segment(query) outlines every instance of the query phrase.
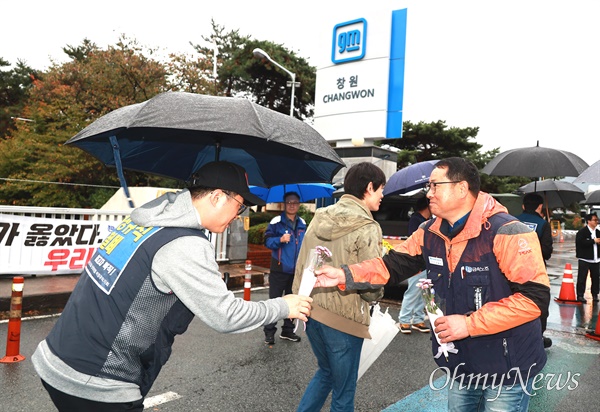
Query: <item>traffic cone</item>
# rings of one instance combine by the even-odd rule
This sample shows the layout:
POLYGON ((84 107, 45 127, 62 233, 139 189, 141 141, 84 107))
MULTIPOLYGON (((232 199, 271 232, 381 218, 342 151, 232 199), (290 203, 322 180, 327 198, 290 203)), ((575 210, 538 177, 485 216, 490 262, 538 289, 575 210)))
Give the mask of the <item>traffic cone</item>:
POLYGON ((577 301, 575 291, 571 265, 570 263, 566 263, 561 288, 559 293, 559 297, 554 299, 557 303, 566 304, 581 304, 583 302, 577 301))
POLYGON ((560 231, 560 234, 559 243, 564 243, 564 237, 562 231, 560 231))
POLYGON ((596 324, 596 328, 594 332, 590 332, 585 335, 587 337, 595 340, 600 341, 600 322, 597 321, 596 324))
POLYGON ((0 363, 11 363, 23 361, 25 357, 19 353, 20 349, 21 316, 22 312, 22 299, 24 283, 24 277, 18 276, 13 278, 11 301, 7 337, 6 356, 0 359, 0 363))

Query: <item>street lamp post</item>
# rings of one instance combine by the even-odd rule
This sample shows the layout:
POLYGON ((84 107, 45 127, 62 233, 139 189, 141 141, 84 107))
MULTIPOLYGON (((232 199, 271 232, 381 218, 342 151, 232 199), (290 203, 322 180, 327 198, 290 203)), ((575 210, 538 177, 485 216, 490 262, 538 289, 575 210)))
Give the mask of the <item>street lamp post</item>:
POLYGON ((290 116, 293 116, 294 107, 295 87, 300 85, 300 83, 295 81, 296 75, 284 67, 280 64, 276 62, 263 50, 259 48, 254 48, 253 53, 254 57, 267 59, 272 63, 287 73, 291 77, 292 81, 287 83, 288 87, 291 85, 291 93, 290 112, 290 116))

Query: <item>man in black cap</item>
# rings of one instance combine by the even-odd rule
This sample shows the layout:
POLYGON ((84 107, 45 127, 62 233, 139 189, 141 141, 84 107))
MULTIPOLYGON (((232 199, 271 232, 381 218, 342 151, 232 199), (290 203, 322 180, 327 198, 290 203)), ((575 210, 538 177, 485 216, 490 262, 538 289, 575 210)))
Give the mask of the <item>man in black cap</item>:
POLYGON ((234 296, 222 281, 214 250, 202 229, 221 234, 247 207, 244 202, 262 204, 261 200, 250 193, 244 168, 229 162, 211 162, 197 172, 190 188, 176 193, 167 193, 134 210, 103 242, 88 263, 61 316, 45 340, 41 342, 32 357, 33 364, 58 410, 98 411, 143 410, 143 400, 170 355, 175 336, 184 332, 195 315, 218 332, 237 332, 246 331, 286 318, 296 318, 306 321, 310 311, 311 298, 291 295, 259 302, 245 301, 234 296))

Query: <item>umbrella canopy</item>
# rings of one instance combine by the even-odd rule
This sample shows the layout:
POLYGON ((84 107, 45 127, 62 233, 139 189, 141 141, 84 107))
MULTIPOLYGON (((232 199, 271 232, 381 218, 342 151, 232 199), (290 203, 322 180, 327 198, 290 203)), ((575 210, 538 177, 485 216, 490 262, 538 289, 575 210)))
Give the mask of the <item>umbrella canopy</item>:
POLYGON ((300 197, 300 202, 307 202, 319 198, 327 198, 332 196, 335 189, 331 184, 319 183, 305 183, 303 184, 287 184, 275 186, 269 188, 265 188, 257 186, 250 186, 250 192, 262 199, 267 203, 283 202, 283 197, 286 192, 296 192, 300 197))
POLYGON ((208 162, 219 160, 235 163, 247 169, 249 184, 268 187, 285 183, 312 182, 330 182, 335 174, 345 165, 325 139, 309 125, 295 118, 273 111, 242 98, 219 97, 180 92, 168 92, 155 96, 147 101, 118 109, 98 119, 65 143, 80 148, 101 160, 105 165, 142 172, 189 181, 195 171, 208 162))
POLYGON ((416 163, 401 169, 394 173, 389 179, 384 188, 383 195, 385 196, 390 195, 405 194, 409 192, 423 188, 424 184, 428 182, 430 175, 438 160, 431 160, 416 163))
POLYGON ((594 163, 582 172, 572 183, 600 183, 600 160, 594 163))
POLYGON ((545 177, 568 176, 577 176, 588 167, 587 163, 576 155, 570 152, 549 148, 539 147, 539 141, 537 146, 509 150, 499 154, 486 165, 481 172, 491 175, 502 176, 521 176, 534 178, 545 177))
POLYGON ((542 195, 545 199, 545 203, 546 209, 551 209, 560 207, 563 208, 585 199, 584 191, 573 184, 568 182, 551 180, 544 180, 542 181, 532 182, 519 188, 517 191, 520 194, 532 193, 536 192, 542 195))
POLYGON ((586 205, 600 205, 600 190, 595 190, 585 195, 585 200, 579 203, 586 205))

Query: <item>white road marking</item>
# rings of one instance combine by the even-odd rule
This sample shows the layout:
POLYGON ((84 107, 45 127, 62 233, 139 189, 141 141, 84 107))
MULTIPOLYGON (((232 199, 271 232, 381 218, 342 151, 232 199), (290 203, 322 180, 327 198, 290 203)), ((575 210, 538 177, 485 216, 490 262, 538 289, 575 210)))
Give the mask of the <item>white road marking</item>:
POLYGON ((144 409, 153 407, 161 404, 181 398, 182 396, 174 392, 170 391, 169 392, 151 397, 144 400, 144 409))

